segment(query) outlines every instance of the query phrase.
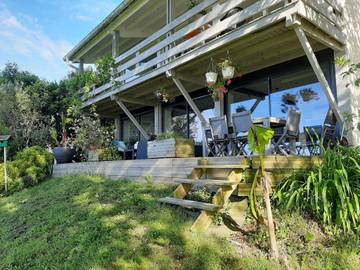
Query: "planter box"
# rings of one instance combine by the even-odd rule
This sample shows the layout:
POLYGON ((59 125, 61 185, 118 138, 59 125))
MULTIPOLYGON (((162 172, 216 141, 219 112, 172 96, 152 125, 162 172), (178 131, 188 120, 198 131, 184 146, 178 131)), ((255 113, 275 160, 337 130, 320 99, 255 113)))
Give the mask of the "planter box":
POLYGON ((181 158, 194 157, 194 141, 190 139, 178 139, 170 138, 172 139, 158 140, 148 142, 148 158, 181 158))

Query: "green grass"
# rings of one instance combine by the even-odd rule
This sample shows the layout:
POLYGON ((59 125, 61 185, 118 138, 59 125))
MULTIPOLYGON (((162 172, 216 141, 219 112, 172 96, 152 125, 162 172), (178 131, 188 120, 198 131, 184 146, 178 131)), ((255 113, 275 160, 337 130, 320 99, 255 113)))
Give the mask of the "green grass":
POLYGON ((277 268, 262 258, 257 258, 256 265, 250 256, 242 257, 226 239, 213 236, 192 234, 188 230, 192 222, 191 218, 185 216, 181 210, 166 206, 160 206, 157 201, 159 197, 169 195, 173 188, 132 183, 124 181, 110 181, 96 176, 73 176, 44 182, 39 186, 17 193, 7 198, 0 198, 0 269, 197 269, 262 269, 277 268))
MULTIPOLYGON (((234 234, 230 238, 242 239, 241 243, 249 248, 242 249, 230 243, 229 239, 215 234, 195 234, 188 232, 193 220, 180 209, 161 205, 157 201, 158 197, 167 196, 173 191, 173 187, 147 184, 136 184, 125 181, 111 181, 95 176, 74 176, 43 182, 38 186, 16 193, 9 197, 0 198, 0 269, 158 269, 175 270, 188 269, 192 270, 239 269, 285 269, 280 265, 272 263, 266 259, 268 248, 267 234, 264 228, 250 232, 255 226, 251 218, 247 219, 249 224, 243 227, 249 231, 247 237, 234 234)), ((275 210, 274 212, 278 227, 277 236, 282 253, 286 254, 290 265, 295 269, 357 269, 360 264, 360 240, 330 237, 325 235, 316 223, 296 213, 282 214, 275 210)))

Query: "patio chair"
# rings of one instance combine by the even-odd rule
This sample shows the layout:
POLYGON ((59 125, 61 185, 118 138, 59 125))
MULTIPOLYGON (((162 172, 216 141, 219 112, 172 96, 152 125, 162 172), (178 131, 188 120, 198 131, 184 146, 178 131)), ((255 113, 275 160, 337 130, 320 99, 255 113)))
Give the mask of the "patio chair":
POLYGON ((276 154, 282 154, 288 156, 289 154, 293 154, 295 155, 297 154, 296 147, 296 141, 299 135, 300 124, 301 116, 301 112, 294 110, 289 110, 288 114, 285 127, 283 133, 278 140, 273 143, 274 150, 276 154))
POLYGON ((325 118, 321 135, 321 143, 325 148, 334 146, 337 144, 336 127, 337 121, 335 116, 332 110, 330 109, 329 109, 325 118))
POLYGON ((227 120, 226 116, 221 116, 219 117, 209 118, 210 127, 214 144, 215 150, 215 156, 226 156, 229 154, 228 151, 228 147, 230 146, 231 140, 228 133, 228 129, 227 120))
POLYGON ((204 131, 205 133, 205 137, 208 150, 208 156, 216 156, 216 151, 215 142, 214 144, 212 133, 210 128, 206 128, 204 131))
POLYGON ((122 155, 122 156, 124 160, 129 159, 134 159, 135 154, 135 150, 132 148, 128 148, 125 143, 125 142, 117 140, 113 140, 112 143, 122 155))
POLYGON ((232 121, 235 135, 236 153, 237 156, 242 155, 242 154, 246 156, 248 155, 245 148, 248 143, 248 132, 252 126, 253 124, 251 112, 247 111, 246 111, 241 112, 232 114, 232 121))

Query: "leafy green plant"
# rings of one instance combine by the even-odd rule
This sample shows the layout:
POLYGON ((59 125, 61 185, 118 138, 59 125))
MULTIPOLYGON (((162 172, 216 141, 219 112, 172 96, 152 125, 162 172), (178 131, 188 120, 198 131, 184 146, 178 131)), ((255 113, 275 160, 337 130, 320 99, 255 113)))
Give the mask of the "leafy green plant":
POLYGON ((167 131, 169 132, 165 132, 160 134, 155 138, 158 140, 164 140, 169 139, 176 138, 178 137, 176 133, 177 132, 171 131, 167 131))
POLYGON ((152 185, 154 183, 154 179, 153 176, 149 175, 146 175, 144 178, 146 182, 148 185, 152 185))
POLYGON ((346 148, 339 145, 332 149, 324 149, 323 162, 309 171, 295 173, 284 182, 279 185, 276 192, 276 197, 278 204, 288 211, 294 209, 307 211, 316 217, 322 223, 324 227, 330 227, 334 229, 340 229, 346 233, 355 232, 360 232, 360 207, 359 203, 360 189, 360 148, 346 148))
POLYGON ((212 196, 210 192, 205 188, 207 187, 203 187, 189 192, 186 198, 190 200, 192 200, 197 201, 210 203, 212 200, 212 196))
MULTIPOLYGON (((38 146, 34 146, 17 153, 13 161, 8 162, 7 166, 9 190, 10 193, 21 190, 25 187, 33 186, 43 181, 51 174, 53 161, 53 155, 46 150, 38 146)), ((4 186, 4 165, 0 165, 0 191, 3 192, 4 186)))

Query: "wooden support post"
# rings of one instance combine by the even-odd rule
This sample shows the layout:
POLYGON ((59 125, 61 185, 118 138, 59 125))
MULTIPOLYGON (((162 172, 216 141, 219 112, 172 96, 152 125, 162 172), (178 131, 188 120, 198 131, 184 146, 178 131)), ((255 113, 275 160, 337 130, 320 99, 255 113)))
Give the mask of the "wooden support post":
POLYGON ((115 59, 119 54, 119 43, 120 35, 118 30, 116 30, 112 32, 112 57, 115 59))
POLYGON ((78 72, 79 73, 83 73, 84 71, 84 61, 81 59, 79 63, 78 72))
POLYGON ((115 132, 114 136, 115 140, 120 140, 121 138, 121 129, 122 123, 121 123, 122 121, 120 116, 119 116, 115 118, 115 132))
POLYGON ((163 126, 162 115, 162 107, 161 103, 159 104, 157 104, 154 108, 154 130, 156 135, 158 135, 162 133, 163 126))
POLYGON ((208 123, 195 103, 192 99, 190 95, 186 90, 184 86, 178 78, 177 78, 172 70, 168 70, 166 73, 167 78, 171 78, 181 93, 196 115, 199 119, 201 123, 203 134, 203 157, 207 156, 207 146, 205 136, 205 130, 208 125, 208 123))
POLYGON ((123 102, 117 97, 115 96, 111 96, 111 100, 115 101, 128 117, 132 122, 135 126, 140 132, 145 139, 149 140, 150 137, 149 136, 136 119, 127 108, 123 102))
POLYGON ((294 25, 294 29, 299 40, 311 65, 319 82, 320 83, 327 98, 330 106, 336 117, 339 123, 342 124, 343 122, 343 117, 341 113, 331 89, 318 61, 309 41, 308 40, 304 31, 300 25, 294 25))

